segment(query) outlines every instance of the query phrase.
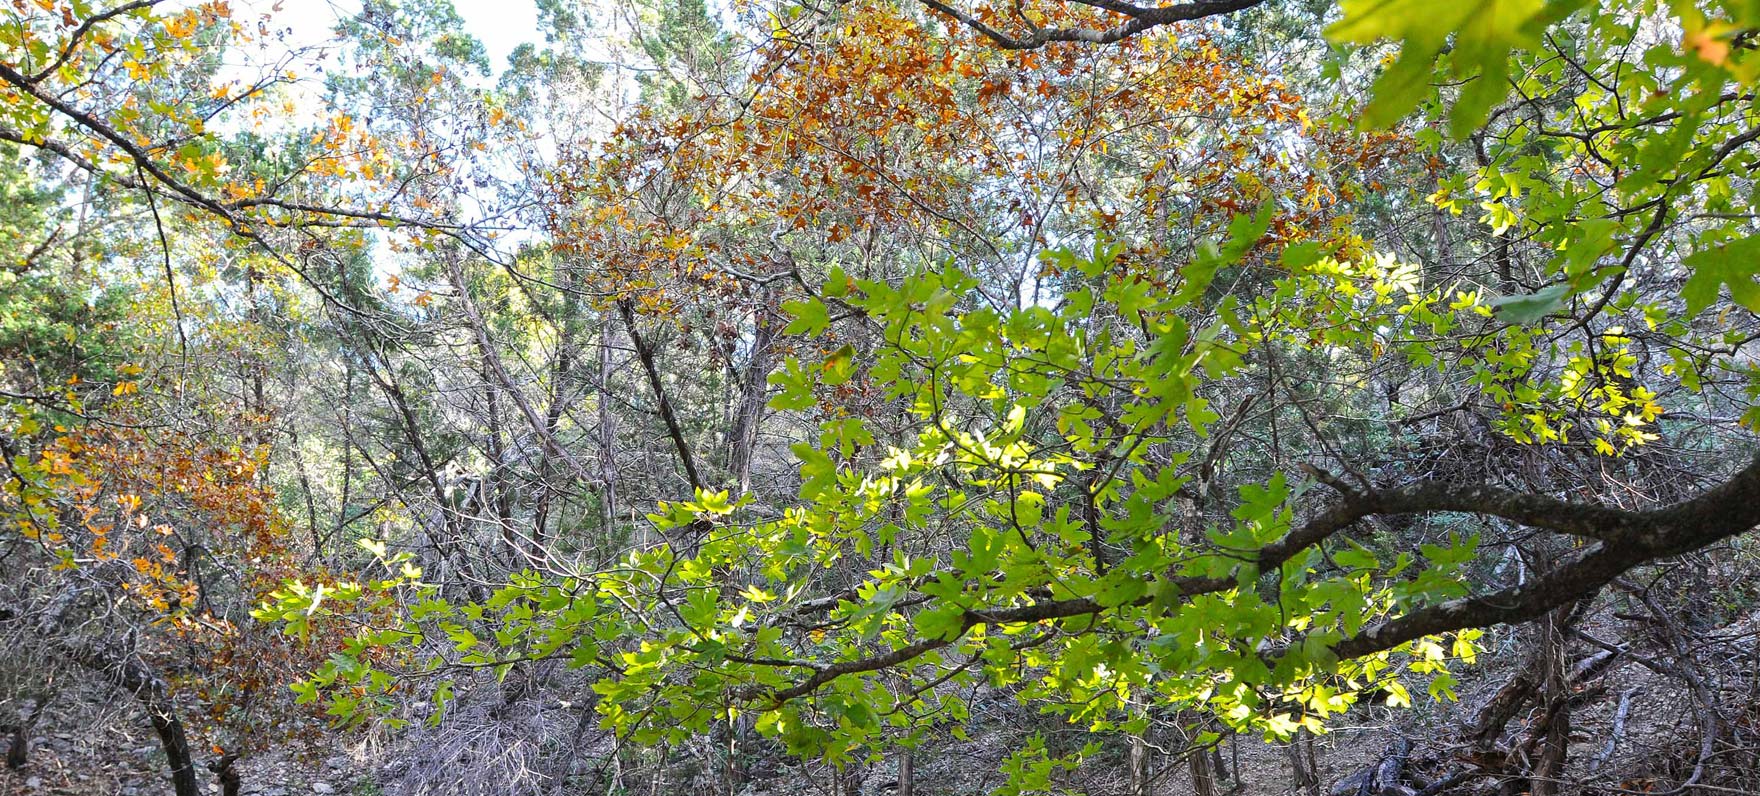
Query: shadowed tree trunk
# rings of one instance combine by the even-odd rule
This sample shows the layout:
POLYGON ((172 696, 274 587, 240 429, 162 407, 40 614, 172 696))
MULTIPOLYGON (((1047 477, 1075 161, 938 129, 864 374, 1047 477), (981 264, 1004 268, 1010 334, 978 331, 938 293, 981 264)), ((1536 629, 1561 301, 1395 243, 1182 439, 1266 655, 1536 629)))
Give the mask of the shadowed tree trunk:
POLYGON ((1216 796, 1217 792, 1216 783, 1216 773, 1213 767, 1212 759, 1208 749, 1197 751, 1189 756, 1188 761, 1192 780, 1194 796, 1216 796))
POLYGON ((749 490, 752 462, 760 421, 767 402, 769 375, 774 365, 774 350, 777 331, 774 315, 776 290, 767 289, 755 314, 756 329, 747 362, 742 374, 740 403, 729 435, 731 444, 728 456, 728 474, 735 488, 735 497, 743 495, 749 490))
POLYGON ((222 796, 240 796, 242 784, 241 778, 234 765, 240 756, 236 753, 232 753, 210 762, 207 767, 210 771, 214 773, 221 787, 222 796))
POLYGON ((185 728, 175 712, 164 682, 142 661, 131 655, 121 655, 84 643, 64 641, 58 646, 70 659, 99 675, 112 685, 135 696, 147 714, 168 760, 175 796, 200 796, 201 791, 185 728))
POLYGON ((1536 739, 1539 746, 1530 776, 1532 796, 1553 796, 1560 792, 1559 779, 1564 770, 1568 749, 1571 720, 1571 692, 1566 671, 1566 653, 1562 626, 1569 620, 1562 615, 1570 612, 1570 608, 1561 608, 1548 615, 1541 624, 1544 666, 1541 702, 1545 709, 1543 714, 1544 730, 1536 739))
POLYGON ((1320 796, 1322 791, 1320 777, 1313 747, 1313 735, 1305 730, 1300 730, 1297 735, 1284 749, 1291 765, 1291 781, 1295 789, 1306 796, 1320 796))
POLYGON ((31 732, 52 697, 48 695, 35 697, 31 710, 28 715, 21 715, 18 724, 6 727, 0 727, 0 732, 8 732, 11 736, 5 764, 7 768, 15 770, 23 767, 28 762, 29 742, 31 732))

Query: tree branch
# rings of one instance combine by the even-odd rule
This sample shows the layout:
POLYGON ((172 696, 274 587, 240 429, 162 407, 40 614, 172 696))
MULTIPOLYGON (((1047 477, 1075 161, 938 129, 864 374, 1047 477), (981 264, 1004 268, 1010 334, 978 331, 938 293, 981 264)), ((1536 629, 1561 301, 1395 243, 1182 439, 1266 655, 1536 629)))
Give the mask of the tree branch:
MULTIPOLYGON (((1366 494, 1347 493, 1345 499, 1272 544, 1241 557, 1263 572, 1277 567, 1357 521, 1370 516, 1456 512, 1497 517, 1531 527, 1591 540, 1597 543, 1524 585, 1435 604, 1376 624, 1330 646, 1339 659, 1360 658, 1419 638, 1464 629, 1529 621, 1567 603, 1586 597, 1637 565, 1702 548, 1760 525, 1760 456, 1749 465, 1722 484, 1690 500, 1650 511, 1628 511, 1595 504, 1575 504, 1540 495, 1521 494, 1486 486, 1457 486, 1433 481, 1366 494)), ((1007 625, 1048 621, 1114 610, 1090 598, 1073 598, 1005 608, 966 610, 958 630, 943 638, 922 640, 876 656, 828 665, 796 684, 769 694, 775 705, 806 695, 841 676, 891 668, 952 644, 979 624, 1007 625)), ((1173 577, 1162 580, 1182 600, 1238 586, 1236 577, 1173 577)), ((1159 599, 1153 592, 1127 605, 1138 608, 1159 599)))
POLYGON ((1049 28, 1035 27, 1023 35, 1013 35, 984 23, 972 15, 940 0, 921 0, 925 6, 977 32, 1003 49, 1014 50, 1039 49, 1053 42, 1112 44, 1164 25, 1230 14, 1261 5, 1266 0, 1203 0, 1166 6, 1144 7, 1113 0, 1076 0, 1081 4, 1097 8, 1125 17, 1126 21, 1109 28, 1049 28))

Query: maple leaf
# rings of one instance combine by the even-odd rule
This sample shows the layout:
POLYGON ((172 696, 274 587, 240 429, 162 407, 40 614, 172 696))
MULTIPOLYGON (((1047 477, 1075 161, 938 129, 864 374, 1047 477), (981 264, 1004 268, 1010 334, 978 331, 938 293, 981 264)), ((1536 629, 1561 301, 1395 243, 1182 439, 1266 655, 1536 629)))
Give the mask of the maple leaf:
POLYGON ((1684 259, 1683 263, 1693 271, 1681 290, 1689 316, 1696 314, 1716 301, 1721 286, 1727 284, 1731 298, 1739 305, 1751 311, 1760 312, 1760 284, 1755 281, 1757 273, 1760 269, 1760 236, 1749 236, 1698 252, 1684 259))
POLYGON ((1683 19, 1683 33, 1682 46, 1684 50, 1692 52, 1700 59, 1717 66, 1725 65, 1731 53, 1730 35, 1737 31, 1735 27, 1726 22, 1697 20, 1690 18, 1683 19))

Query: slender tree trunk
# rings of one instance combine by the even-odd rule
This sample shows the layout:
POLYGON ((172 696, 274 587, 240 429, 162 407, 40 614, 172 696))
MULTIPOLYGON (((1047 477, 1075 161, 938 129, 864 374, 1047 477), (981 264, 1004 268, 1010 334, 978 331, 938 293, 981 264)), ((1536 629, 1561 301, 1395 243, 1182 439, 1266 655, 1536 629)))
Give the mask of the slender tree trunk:
POLYGON ((439 464, 429 450, 421 431, 422 427, 410 404, 406 393, 398 381, 389 361, 383 363, 385 371, 382 375, 377 364, 372 366, 371 375, 391 402, 401 422, 400 426, 406 441, 416 455, 423 478, 427 481, 449 537, 447 543, 456 544, 462 541, 462 529, 459 525, 456 512, 452 510, 444 485, 440 479, 439 464))
POLYGON ((637 327, 631 301, 621 300, 616 305, 625 325, 658 405, 658 410, 673 443, 688 482, 693 489, 706 488, 686 437, 657 368, 654 351, 642 337, 637 327))
MULTIPOLYGON (((498 395, 488 364, 484 362, 482 368, 486 416, 486 439, 491 465, 485 484, 490 494, 486 496, 489 503, 493 506, 503 541, 510 553, 517 557, 521 552, 521 542, 518 538, 513 523, 511 496, 506 481, 507 458, 503 440, 503 432, 498 395)), ((533 550, 534 557, 539 551, 533 550)))
POLYGON ((743 374, 739 404, 730 433, 728 472, 735 488, 735 497, 743 495, 749 490, 752 460, 762 414, 767 404, 768 378, 774 363, 774 349, 776 333, 774 314, 776 291, 766 288, 756 314, 756 328, 750 353, 743 374))
POLYGON ((1188 757, 1194 796, 1216 796, 1217 792, 1216 783, 1216 777, 1209 749, 1202 749, 1195 752, 1188 757))
POLYGON ((5 728, 9 733, 11 738, 5 763, 7 768, 15 770, 23 767, 28 759, 28 750, 29 732, 25 724, 21 722, 20 724, 5 728))
POLYGON ((1554 796, 1560 792, 1559 778, 1563 773, 1567 757, 1571 724, 1571 691, 1564 628, 1571 620, 1573 605, 1551 611, 1540 623, 1542 653, 1545 667, 1541 695, 1543 731, 1537 739, 1539 747, 1534 756, 1535 761, 1530 772, 1530 793, 1534 796, 1554 796))
POLYGON ((610 315, 601 316, 601 334, 599 348, 598 398, 597 402, 599 461, 601 484, 601 511, 604 525, 603 532, 608 540, 616 526, 617 514, 616 428, 608 396, 612 388, 613 361, 612 350, 616 328, 610 315))
MULTIPOLYGON (((341 404, 341 426, 343 442, 340 491, 336 514, 336 522, 330 536, 339 536, 349 521, 349 506, 352 496, 354 464, 353 457, 354 448, 352 426, 352 415, 355 368, 352 357, 345 356, 345 374, 344 389, 341 404)), ((326 539, 314 539, 314 555, 317 562, 326 563, 327 559, 324 549, 326 539)))
MULTIPOLYGON (((554 442, 560 432, 562 417, 570 397, 570 386, 575 369, 576 331, 576 305, 573 299, 571 271, 565 271, 563 278, 564 305, 561 319, 555 323, 558 330, 557 351, 551 367, 549 404, 544 414, 543 425, 545 438, 554 442)), ((555 459, 562 451, 560 443, 543 447, 539 458, 538 475, 540 498, 533 529, 533 554, 547 560, 549 535, 546 530, 550 506, 561 491, 556 484, 555 459)), ((577 476, 587 475, 577 466, 577 476)))
POLYGON ((899 758, 896 796, 914 796, 914 750, 908 748, 901 751, 899 758))
POLYGON ((550 423, 536 411, 531 402, 514 381, 493 344, 486 322, 482 316, 469 289, 457 256, 452 254, 447 260, 450 283, 458 295, 460 305, 464 311, 484 361, 490 372, 544 446, 545 450, 570 466, 578 477, 589 478, 591 473, 555 437, 550 423))
POLYGON ((1321 796, 1321 781, 1315 760, 1312 735, 1303 729, 1284 749, 1291 765, 1292 783, 1295 789, 1306 796, 1321 796))
POLYGON ((1131 735, 1128 754, 1128 771, 1131 796, 1149 796, 1151 773, 1151 753, 1145 739, 1140 735, 1131 735))
POLYGON ((63 642, 60 646, 64 654, 118 688, 134 695, 146 712, 168 761, 175 796, 201 796, 201 791, 186 732, 170 700, 165 683, 144 662, 131 655, 120 655, 83 643, 63 642))

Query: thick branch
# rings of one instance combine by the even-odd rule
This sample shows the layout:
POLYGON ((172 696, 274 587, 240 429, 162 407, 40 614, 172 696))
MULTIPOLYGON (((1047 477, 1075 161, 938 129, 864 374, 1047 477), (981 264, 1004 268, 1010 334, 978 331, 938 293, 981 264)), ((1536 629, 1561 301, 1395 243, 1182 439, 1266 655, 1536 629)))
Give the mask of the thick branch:
POLYGON ((1526 584, 1486 594, 1452 600, 1379 623, 1332 647, 1340 659, 1366 656, 1421 637, 1463 629, 1529 621, 1552 609, 1593 593, 1630 569, 1648 562, 1698 549, 1760 526, 1760 461, 1760 456, 1727 482, 1692 499, 1649 512, 1626 512, 1604 507, 1561 504, 1542 511, 1543 502, 1519 505, 1536 513, 1479 511, 1551 530, 1575 529, 1601 542, 1526 584))
POLYGON ((1233 13, 1260 5, 1266 0, 1203 0, 1166 6, 1144 7, 1112 0, 1077 0, 1077 2, 1125 17, 1125 21, 1110 28, 1033 28, 1024 35, 1014 35, 986 24, 970 14, 940 0, 921 0, 927 7, 979 33, 1003 49, 1018 50, 1039 49, 1053 42, 1067 42, 1097 44, 1112 44, 1160 26, 1233 13))
MULTIPOLYGON (((1598 542, 1550 571, 1524 585, 1429 606, 1374 625, 1331 646, 1340 659, 1364 657, 1422 637, 1471 628, 1528 621, 1569 602, 1586 597, 1629 570, 1647 562, 1699 549, 1760 525, 1760 460, 1759 456, 1727 482, 1688 501, 1649 511, 1629 511, 1593 504, 1573 504, 1545 496, 1521 494, 1484 486, 1463 487, 1433 482, 1366 494, 1347 491, 1345 499, 1274 543, 1242 557, 1267 572, 1359 520, 1371 516, 1445 512, 1478 513, 1598 542)), ((1101 613, 1110 609, 1091 598, 1073 598, 1005 608, 966 611, 959 630, 942 639, 923 640, 880 655, 826 666, 796 685, 771 693, 776 704, 809 694, 839 676, 887 669, 952 644, 977 625, 1033 623, 1101 613)), ((1161 582, 1183 599, 1236 587, 1236 578, 1174 577, 1161 582)), ((1143 606, 1158 598, 1153 591, 1130 605, 1143 606)))

